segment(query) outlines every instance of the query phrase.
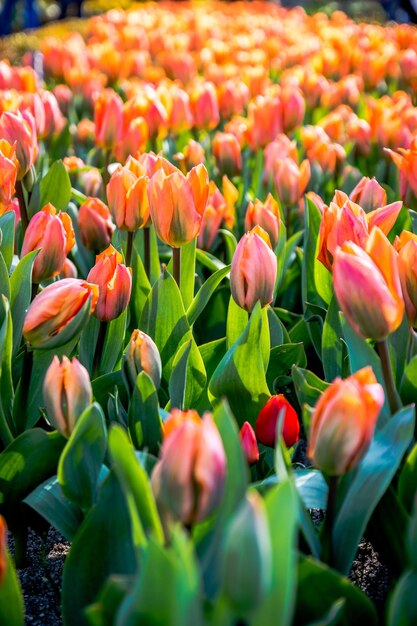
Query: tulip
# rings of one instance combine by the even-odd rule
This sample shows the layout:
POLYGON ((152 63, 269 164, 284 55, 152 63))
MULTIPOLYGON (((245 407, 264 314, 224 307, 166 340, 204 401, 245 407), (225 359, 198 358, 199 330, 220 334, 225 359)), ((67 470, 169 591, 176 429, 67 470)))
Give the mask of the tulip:
POLYGON ((207 413, 200 419, 194 410, 181 415, 181 411, 174 410, 164 425, 164 437, 159 460, 152 473, 152 486, 159 506, 169 511, 174 518, 187 525, 202 521, 212 514, 222 500, 226 473, 226 458, 222 441, 211 414, 207 413))
POLYGON ((95 139, 96 145, 106 150, 113 150, 121 139, 123 116, 123 102, 120 96, 112 89, 106 89, 101 91, 94 101, 94 109, 95 139))
POLYGON ((231 291, 233 298, 238 305, 250 313, 259 300, 262 307, 272 303, 277 272, 277 259, 270 246, 269 237, 263 229, 258 226, 242 237, 236 249, 232 260, 230 278, 231 291))
POLYGON ((129 125, 124 131, 121 139, 115 147, 114 152, 116 159, 121 162, 124 162, 130 155, 135 154, 139 151, 143 152, 145 150, 149 134, 148 127, 144 118, 139 117, 132 120, 129 125))
POLYGON ((139 330, 134 330, 132 334, 128 345, 122 358, 122 372, 130 394, 135 386, 138 375, 143 371, 150 377, 154 384, 157 390, 160 385, 162 370, 161 360, 158 349, 151 337, 139 330))
POLYGON ((398 262, 399 272, 406 313, 409 324, 413 327, 417 327, 417 235, 404 230, 398 238, 394 241, 394 246, 398 253, 398 262))
POLYGON ((132 283, 131 269, 122 264, 122 255, 111 245, 96 257, 96 263, 87 276, 87 281, 99 286, 99 294, 96 308, 93 314, 101 321, 110 321, 117 318, 127 307, 130 299, 132 283))
POLYGON ((148 197, 151 216, 157 236, 164 242, 174 248, 178 248, 190 242, 199 234, 202 220, 207 203, 209 188, 208 174, 205 165, 201 164, 193 168, 185 177, 176 167, 172 173, 167 174, 162 166, 150 179, 148 187, 148 197))
POLYGON ((282 133, 282 106, 280 98, 278 94, 269 94, 266 96, 258 96, 248 104, 248 120, 247 139, 250 147, 254 151, 272 141, 280 133, 282 133))
POLYGON ((297 146, 295 140, 291 141, 285 134, 279 134, 273 141, 267 144, 264 150, 264 175, 263 177, 264 183, 267 183, 273 174, 276 161, 289 157, 297 163, 298 159, 297 146))
POLYGON ((393 247, 379 228, 374 228, 371 233, 364 249, 351 242, 347 242, 340 247, 336 249, 333 266, 334 288, 337 299, 341 308, 349 323, 358 335, 364 338, 369 338, 381 341, 398 328, 401 323, 404 312, 404 301, 402 295, 397 260, 398 255, 393 247))
POLYGON ((205 152, 203 146, 195 140, 190 140, 187 145, 183 149, 183 153, 185 166, 187 171, 200 164, 205 162, 205 152))
POLYGON ((275 447, 277 432, 277 425, 282 413, 282 430, 281 435, 285 443, 288 448, 293 447, 298 440, 300 428, 297 413, 291 405, 286 399, 282 393, 271 397, 261 410, 256 420, 255 429, 256 435, 259 441, 264 445, 271 447, 275 447))
POLYGON ((275 162, 274 171, 274 179, 279 199, 282 205, 286 207, 291 207, 296 205, 304 192, 310 179, 311 172, 309 160, 305 160, 299 165, 290 158, 286 158, 275 162))
POLYGON ((93 312, 97 302, 99 291, 97 285, 91 284, 83 280, 67 278, 51 284, 35 297, 27 311, 23 328, 23 334, 26 340, 35 348, 49 347, 52 343, 54 346, 63 345, 56 340, 58 336, 66 344, 80 329, 77 316, 81 313, 87 302, 90 302, 88 313, 93 312))
POLYGON ((384 392, 382 387, 377 381, 370 365, 343 380, 337 377, 323 393, 315 407, 311 422, 308 450, 307 454, 313 461, 314 465, 329 476, 341 476, 357 466, 365 454, 371 442, 379 413, 384 403, 384 392))
POLYGON ((253 465, 259 461, 259 451, 258 447, 255 433, 252 427, 249 422, 245 421, 240 430, 240 439, 243 451, 246 459, 249 465, 253 465))
POLYGON ((280 211, 277 203, 271 194, 268 195, 264 203, 257 199, 253 202, 249 202, 246 212, 245 221, 245 229, 249 230, 258 224, 268 233, 271 243, 272 248, 274 251, 278 243, 280 220, 280 211))
POLYGON ((34 250, 38 249, 40 250, 34 262, 32 274, 32 279, 34 283, 39 283, 47 279, 53 278, 61 273, 67 255, 75 241, 70 215, 61 213, 57 215, 55 207, 49 203, 33 216, 30 221, 24 237, 21 253, 22 257, 34 250))
POLYGON ((235 136, 230 133, 219 132, 214 135, 212 150, 216 161, 217 167, 221 173, 226 174, 231 177, 234 176, 240 172, 242 168, 242 160, 240 144, 239 143, 235 136))
POLYGON ((18 163, 17 181, 20 181, 30 169, 36 160, 38 153, 38 145, 34 119, 31 113, 25 110, 24 112, 18 111, 15 113, 8 111, 1 114, 0 121, 0 137, 5 140, 11 145, 15 144, 16 156, 18 163))
POLYGON ((198 238, 198 247, 202 249, 209 250, 213 244, 225 213, 226 207, 226 202, 224 197, 214 182, 215 181, 210 181, 209 188, 209 195, 206 209, 204 213, 200 231, 198 238))
POLYGON ((280 97, 281 97, 282 111, 282 125, 284 133, 288 134, 298 127, 302 125, 304 118, 305 110, 306 106, 303 94, 298 88, 287 87, 282 90, 280 97))
POLYGON ((194 121, 194 126, 199 129, 205 128, 208 129, 213 129, 218 125, 220 118, 217 96, 215 88, 211 82, 206 81, 204 82, 196 83, 191 90, 190 97, 190 102, 191 110, 194 121))
POLYGON ((78 223, 83 244, 86 248, 95 252, 100 252, 110 245, 115 226, 112 221, 108 207, 102 201, 95 197, 88 197, 79 208, 78 223))
POLYGON ((361 206, 366 213, 377 209, 386 205, 387 201, 387 197, 385 189, 378 183, 375 177, 371 179, 364 176, 358 183, 349 195, 349 198, 355 203, 361 206))
POLYGON ((63 268, 59 276, 63 279, 64 278, 76 278, 78 277, 78 273, 77 269, 75 265, 70 259, 66 258, 64 262, 63 268))
POLYGON ((5 578, 7 570, 7 546, 8 540, 7 525, 4 517, 0 515, 0 586, 5 578))
POLYGON ((223 562, 222 575, 223 583, 222 588, 225 596, 238 616, 244 616, 259 607, 266 595, 270 591, 272 582, 272 550, 270 530, 264 502, 261 496, 255 491, 250 491, 242 502, 233 517, 226 530, 223 553, 223 562))
POLYGON ((4 139, 0 139, 0 215, 9 210, 10 210, 13 196, 15 192, 15 186, 18 169, 18 162, 16 156, 16 152, 15 145, 12 145, 4 139))
POLYGON ((113 173, 107 186, 107 195, 110 213, 119 229, 130 232, 134 232, 148 224, 149 216, 149 206, 147 192, 149 178, 145 174, 144 167, 142 173, 138 176, 128 167, 121 167, 113 173))
POLYGON ((65 437, 69 438, 79 417, 92 402, 93 396, 89 375, 85 367, 74 357, 71 362, 65 355, 60 364, 59 359, 56 355, 46 373, 43 385, 43 398, 49 422, 55 428, 65 437))
POLYGON ((409 194, 412 193, 415 197, 417 194, 417 138, 413 138, 408 149, 402 148, 398 148, 397 152, 390 149, 385 149, 399 170, 400 176, 400 193, 403 200, 406 201, 409 194))

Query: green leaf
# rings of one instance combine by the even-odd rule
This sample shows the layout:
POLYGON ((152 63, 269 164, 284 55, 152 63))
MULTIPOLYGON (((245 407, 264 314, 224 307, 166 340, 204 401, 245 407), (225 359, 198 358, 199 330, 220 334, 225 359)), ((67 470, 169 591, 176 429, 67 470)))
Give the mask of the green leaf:
POLYGON ((417 598, 416 594, 417 582, 417 572, 413 571, 408 571, 402 576, 395 589, 390 601, 387 624, 389 626, 410 626, 417 623, 417 598))
POLYGON ((286 375, 294 365, 304 367, 307 363, 307 359, 305 353, 303 343, 293 344, 289 343, 276 346, 271 349, 268 369, 266 375, 269 389, 273 389, 274 380, 280 376, 286 375))
POLYGON ((47 203, 51 203, 57 210, 65 211, 71 199, 72 193, 69 175, 62 161, 59 160, 54 162, 46 174, 40 182, 40 198, 38 207, 33 207, 31 202, 31 214, 44 207, 47 203))
POLYGON ((88 607, 85 611, 88 621, 91 626, 113 626, 116 624, 117 612, 122 602, 131 589, 132 583, 132 576, 110 576, 101 589, 96 602, 88 607))
POLYGON ((246 420, 254 424, 261 408, 264 406, 270 395, 265 376, 266 367, 264 362, 265 348, 269 353, 269 332, 267 319, 258 303, 253 310, 249 321, 243 333, 235 343, 227 352, 213 374, 209 384, 209 400, 220 399, 226 396, 233 413, 237 417, 241 426, 246 420))
POLYGON ((151 290, 151 286, 143 265, 141 258, 134 244, 132 252, 132 259, 131 263, 132 269, 132 290, 129 307, 131 315, 130 328, 138 328, 144 305, 151 290))
POLYGON ((102 355, 101 355, 99 367, 99 375, 101 376, 112 372, 116 364, 120 359, 124 344, 127 316, 127 309, 125 309, 117 318, 109 322, 107 326, 102 355))
POLYGON ((180 253, 181 257, 180 276, 181 294, 185 310, 187 310, 193 301, 194 295, 195 272, 196 254, 196 238, 186 245, 181 247, 181 251, 180 253))
POLYGON ((295 484, 305 507, 309 509, 319 509, 326 510, 328 489, 327 484, 321 472, 314 469, 309 469, 305 470, 298 470, 293 473, 295 484))
POLYGON ((203 393, 206 385, 207 379, 205 368, 201 355, 193 339, 191 339, 179 348, 173 362, 173 367, 169 383, 170 403, 170 408, 178 408, 182 410, 187 410, 193 407, 197 404, 203 393))
POLYGON ((100 321, 92 314, 81 332, 79 346, 79 359, 82 364, 88 371, 91 378, 93 374, 93 365, 96 347, 100 326, 100 321))
POLYGON ((340 491, 344 496, 336 517, 332 535, 333 553, 333 566, 341 572, 348 575, 360 540, 373 511, 387 489, 413 436, 415 419, 414 412, 414 406, 402 408, 391 419, 375 436, 368 451, 358 467, 343 478, 340 485, 340 491))
POLYGON ((204 310, 214 292, 223 279, 230 273, 230 265, 229 265, 213 273, 204 283, 195 296, 187 310, 187 319, 191 327, 204 310))
POLYGON ((98 404, 94 403, 84 411, 77 421, 73 431, 61 455, 57 473, 59 483, 66 497, 77 505, 83 510, 87 510, 96 502, 98 478, 105 454, 107 445, 107 434, 103 412, 98 404))
POLYGON ((0 584, 0 623, 9 626, 24 626, 24 603, 19 581, 15 568, 14 562, 6 546, 5 553, 5 576, 3 580, 0 584))
POLYGON ((4 259, 7 269, 10 270, 13 258, 14 251, 15 229, 15 215, 14 211, 10 211, 0 216, 0 229, 1 233, 0 242, 0 251, 4 259))
POLYGON ((137 560, 132 538, 132 527, 129 511, 125 497, 113 472, 110 473, 100 489, 97 504, 91 508, 72 543, 71 549, 65 561, 62 584, 62 613, 65 626, 89 626, 84 610, 95 601, 100 590, 110 575, 119 575, 135 574, 137 566, 137 560))
POLYGON ((159 413, 159 406, 157 390, 152 380, 145 372, 139 373, 129 406, 128 416, 129 430, 134 446, 139 449, 143 448, 148 449, 151 454, 158 456, 162 438, 161 419, 159 413))
POLYGON ((24 321, 31 298, 31 292, 32 270, 34 261, 40 250, 34 250, 26 255, 21 259, 11 275, 10 283, 11 289, 11 298, 10 300, 13 323, 13 357, 15 357, 20 345, 24 321))
POLYGON ((102 407, 106 407, 109 399, 109 395, 114 393, 117 388, 117 392, 124 406, 127 406, 128 402, 127 394, 123 379, 121 370, 116 370, 116 371, 97 378, 92 382, 93 394, 95 399, 102 407))
POLYGON ((12 415, 14 392, 12 380, 12 321, 9 302, 3 295, 0 299, 0 438, 6 446, 13 441, 13 435, 15 431, 12 415))
POLYGON ((358 626, 377 626, 377 614, 372 602, 355 586, 346 578, 313 558, 300 555, 298 574, 298 593, 294 626, 303 626, 310 621, 321 617, 325 611, 339 599, 345 598, 345 609, 339 622, 340 626, 350 626, 354 624, 358 626))
POLYGON ((404 506, 408 512, 411 512, 414 502, 415 496, 417 492, 417 445, 416 443, 408 455, 402 468, 399 476, 398 487, 398 494, 404 506))
POLYGON ((73 540, 83 520, 83 514, 80 508, 65 497, 59 484, 57 476, 48 479, 35 488, 23 501, 26 504, 32 508, 63 535, 69 542, 73 540))
POLYGON ((225 245, 227 262, 230 264, 232 262, 233 256, 237 246, 237 242, 236 238, 232 232, 226 229, 218 229, 218 233, 223 239, 225 245))
MULTIPOLYGON (((199 346, 199 350, 206 370, 207 379, 210 380, 213 374, 226 352, 226 338, 222 338, 199 346)), ((206 386, 198 404, 195 408, 201 415, 206 410, 211 410, 212 406, 208 397, 208 388, 206 386)))
POLYGON ((199 263, 208 269, 212 272, 215 272, 225 267, 225 264, 218 259, 213 255, 208 252, 202 250, 197 248, 196 251, 196 258, 199 263))
POLYGON ((308 626, 337 626, 341 624, 341 620, 345 609, 345 599, 341 599, 335 601, 329 610, 325 615, 317 620, 308 624, 308 626))
POLYGON ((10 285, 8 269, 2 254, 0 253, 0 296, 3 296, 10 300, 10 285))
POLYGON ((316 376, 313 372, 293 365, 292 372, 292 376, 298 400, 301 407, 305 404, 313 407, 322 394, 329 385, 316 376))
POLYGON ((343 345, 341 341, 343 333, 339 315, 339 307, 335 295, 331 301, 328 309, 323 328, 322 341, 322 351, 323 367, 325 374, 326 381, 331 382, 337 377, 342 377, 343 367, 343 345))
POLYGON ((227 341, 227 348, 230 349, 233 344, 237 341, 246 328, 248 321, 248 313, 237 304, 231 295, 229 302, 227 317, 226 335, 227 341))
POLYGON ((403 402, 407 404, 410 403, 417 403, 417 354, 410 361, 405 368, 400 387, 400 395, 403 402))

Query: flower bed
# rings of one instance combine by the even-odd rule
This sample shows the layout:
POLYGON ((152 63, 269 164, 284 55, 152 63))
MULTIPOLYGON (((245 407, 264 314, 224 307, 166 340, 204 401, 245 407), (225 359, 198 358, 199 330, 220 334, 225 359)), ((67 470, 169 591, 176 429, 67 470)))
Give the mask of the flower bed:
POLYGON ((0 624, 19 626, 24 622, 24 605, 16 571, 25 564, 28 529, 54 528, 70 545, 62 576, 62 615, 65 626, 153 624, 176 625, 417 624, 417 606, 412 589, 417 577, 415 402, 417 395, 417 298, 416 127, 417 31, 413 26, 357 24, 340 12, 308 16, 299 8, 287 10, 266 2, 225 4, 147 3, 130 11, 114 10, 89 20, 77 33, 42 38, 39 49, 24 52, 21 66, 0 61, 0 448, 0 624), (383 594, 374 592, 358 573, 364 557, 389 572, 383 594), (7 527, 14 538, 13 560, 7 547, 7 527))

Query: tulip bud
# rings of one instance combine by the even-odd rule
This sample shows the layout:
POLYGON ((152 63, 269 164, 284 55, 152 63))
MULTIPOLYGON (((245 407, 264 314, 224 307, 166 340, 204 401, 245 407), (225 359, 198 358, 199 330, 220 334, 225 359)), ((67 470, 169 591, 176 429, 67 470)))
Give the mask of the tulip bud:
POLYGON ((148 201, 147 190, 149 179, 145 174, 145 169, 136 161, 138 168, 136 173, 126 166, 118 169, 113 173, 107 186, 107 195, 110 213, 119 229, 134 232, 148 224, 149 216, 149 205, 148 201), (141 168, 143 173, 138 175, 141 168))
POLYGON ((171 513, 174 518, 187 525, 202 521, 211 515, 222 499, 224 489, 226 469, 226 458, 222 441, 211 414, 206 413, 201 420, 195 411, 182 412, 175 409, 164 425, 164 438, 159 461, 154 468, 152 476, 152 485, 158 504, 171 513))
POLYGON ((260 605, 272 586, 272 563, 271 556, 272 550, 269 526, 263 499, 256 491, 251 491, 245 498, 232 519, 226 531, 224 546, 224 556, 222 576, 223 584, 223 593, 237 614, 241 617, 254 610, 260 605))
POLYGON ((199 234, 203 215, 206 208, 209 190, 208 174, 205 165, 201 164, 194 168, 185 176, 174 167, 172 173, 167 173, 163 167, 157 170, 150 180, 148 187, 148 197, 151 216, 158 238, 172 247, 180 247, 190 242, 199 234))
POLYGON ((25 110, 24 112, 19 111, 15 113, 8 111, 4 112, 0 118, 0 137, 5 140, 11 145, 15 144, 18 167, 17 180, 22 180, 37 158, 38 152, 38 144, 34 118, 30 112, 25 110))
POLYGON ((249 202, 246 213, 245 220, 245 229, 250 230, 257 225, 261 226, 268 234, 271 242, 272 249, 275 250, 278 243, 280 220, 280 211, 277 203, 271 194, 268 195, 264 203, 257 199, 253 202, 249 202))
POLYGON ((61 271, 60 275, 59 275, 61 279, 68 278, 76 278, 78 277, 78 273, 77 269, 75 265, 70 259, 66 258, 64 262, 63 268, 61 271))
POLYGON ((367 366, 343 380, 337 377, 324 392, 317 403, 312 417, 308 450, 308 457, 312 459, 315 466, 325 473, 331 476, 341 476, 356 466, 364 456, 371 442, 378 416, 384 402, 384 392, 382 387, 377 381, 371 367, 367 366))
POLYGON ((84 203, 80 206, 78 218, 78 223, 83 244, 86 248, 95 252, 100 252, 110 245, 115 226, 112 221, 109 210, 102 201, 95 197, 88 197, 84 203))
POLYGON ((95 144, 101 148, 113 150, 121 138, 123 118, 123 102, 120 96, 112 89, 105 89, 100 92, 94 103, 95 144))
POLYGON ((242 160, 240 144, 235 136, 230 133, 219 132, 214 135, 212 150, 216 161, 217 167, 222 174, 226 174, 230 177, 237 175, 242 170, 242 160))
POLYGON ((209 188, 209 195, 206 209, 204 213, 200 231, 198 238, 198 247, 205 250, 209 250, 213 244, 225 214, 226 206, 226 202, 224 197, 214 182, 215 181, 210 181, 209 188))
POLYGON ((153 340, 146 334, 139 330, 134 330, 132 334, 128 345, 122 358, 122 372, 127 387, 130 394, 136 384, 137 377, 143 370, 152 380, 157 390, 159 388, 162 374, 162 365, 158 349, 153 340))
POLYGON ((205 159, 205 152, 203 146, 195 140, 190 140, 187 145, 183 149, 184 161, 187 171, 195 167, 201 163, 204 163, 205 159))
POLYGON ((282 205, 289 207, 296 205, 304 192, 310 179, 311 172, 309 160, 305 160, 299 165, 288 157, 281 160, 276 161, 274 168, 274 179, 279 199, 282 205))
POLYGON ((122 139, 118 143, 115 148, 114 151, 115 156, 118 161, 123 162, 131 155, 136 153, 139 151, 143 152, 146 148, 149 133, 146 121, 141 116, 132 120, 127 128, 123 133, 122 139))
POLYGON ((195 84, 190 93, 190 103, 195 127, 201 129, 201 128, 212 129, 218 125, 220 118, 217 96, 215 88, 212 82, 203 81, 195 84))
POLYGON ((252 465, 258 462, 259 458, 259 451, 258 447, 255 433, 250 423, 246 421, 242 426, 240 430, 240 437, 242 448, 246 458, 249 465, 252 465))
POLYGON ((256 421, 255 428, 256 435, 259 441, 264 445, 271 447, 275 447, 277 431, 277 425, 282 413, 282 430, 281 435, 285 443, 288 448, 293 447, 298 440, 300 428, 297 413, 291 405, 286 399, 282 393, 271 397, 261 410, 256 421))
POLYGON ((96 308, 93 314, 101 321, 110 321, 117 318, 127 307, 130 299, 132 283, 131 269, 122 264, 122 255, 111 245, 96 257, 96 262, 94 266, 90 271, 87 278, 88 281, 99 286, 99 294, 96 308))
POLYGON ((397 262, 397 253, 379 228, 373 228, 364 250, 352 242, 348 242, 336 250, 333 266, 334 290, 340 306, 349 323, 358 335, 364 338, 369 338, 381 341, 400 326, 404 312, 404 303, 402 294, 397 262))
POLYGON ((0 515, 0 585, 4 580, 6 575, 7 567, 7 543, 8 539, 7 534, 7 526, 4 517, 0 515))
POLYGON ((394 246, 398 253, 398 265, 401 284, 407 318, 410 325, 417 328, 417 235, 407 231, 403 231, 400 236, 395 239, 394 246))
POLYGON ((387 197, 385 189, 379 184, 375 178, 370 179, 370 178, 364 176, 358 183, 352 191, 349 196, 351 200, 362 207, 366 213, 385 206, 387 202, 387 197))
POLYGON ((15 186, 18 169, 18 162, 16 156, 16 152, 15 145, 12 145, 4 139, 0 139, 0 215, 9 210, 10 210, 13 196, 15 192, 15 186))
POLYGON ((93 395, 89 375, 85 367, 74 357, 71 362, 65 355, 60 364, 59 359, 56 355, 46 373, 43 385, 43 398, 49 422, 55 428, 65 437, 69 438, 74 428, 76 422, 83 412, 92 402, 93 395))
POLYGON ((304 97, 300 89, 289 87, 283 89, 281 93, 281 97, 283 121, 283 129, 286 134, 291 132, 296 128, 302 125, 304 119, 305 109, 306 107, 304 97))
POLYGON ((87 302, 90 301, 89 314, 93 312, 98 299, 98 287, 83 280, 67 278, 49 285, 36 296, 30 305, 26 314, 23 329, 23 334, 26 340, 35 348, 57 347, 66 343, 80 331, 85 318, 80 316, 87 302))
POLYGON ((236 303, 250 313, 259 299, 262 307, 272 303, 277 272, 277 259, 271 248, 268 235, 261 227, 257 226, 242 237, 236 249, 232 260, 230 276, 231 293, 236 303))

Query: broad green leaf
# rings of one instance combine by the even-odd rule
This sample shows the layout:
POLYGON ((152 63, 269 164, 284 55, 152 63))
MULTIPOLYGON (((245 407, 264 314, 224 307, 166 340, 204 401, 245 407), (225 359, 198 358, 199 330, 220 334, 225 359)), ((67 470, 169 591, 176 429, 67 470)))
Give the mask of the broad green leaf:
POLYGON ((266 375, 269 389, 273 389, 274 380, 280 376, 288 374, 293 366, 297 366, 304 367, 307 363, 304 347, 302 343, 296 344, 283 344, 272 348, 270 354, 269 363, 266 375))
POLYGON ((212 272, 215 272, 225 267, 225 264, 218 259, 210 253, 197 248, 196 251, 196 258, 199 263, 208 269, 212 272))
POLYGON ((416 443, 408 455, 402 468, 399 476, 398 487, 398 494, 407 511, 411 512, 417 491, 417 445, 416 443))
POLYGON ((30 303, 31 295, 32 267, 39 250, 34 250, 23 257, 14 270, 10 278, 11 296, 10 303, 13 322, 13 356, 15 356, 19 348, 21 340, 23 326, 26 313, 30 303))
POLYGON ((66 497, 83 510, 87 510, 95 503, 97 495, 98 478, 104 458, 107 446, 107 434, 104 417, 100 405, 94 403, 84 411, 77 421, 73 431, 60 457, 57 474, 59 483, 66 497))
POLYGON ((417 354, 410 361, 405 368, 401 382, 400 389, 400 396, 404 403, 417 403, 417 354))
POLYGON ((3 580, 0 584, 0 623, 9 626, 24 626, 24 603, 21 589, 18 577, 15 568, 15 564, 6 546, 4 555, 5 561, 5 575, 3 580))
POLYGON ((326 381, 331 382, 337 377, 342 377, 343 367, 343 345, 341 341, 343 334, 339 314, 339 306, 334 295, 328 309, 323 328, 322 341, 322 348, 321 350, 326 381))
POLYGON ((308 469, 304 470, 298 470, 293 473, 295 484, 305 507, 309 509, 319 509, 326 510, 328 489, 327 484, 321 472, 314 469, 308 469))
POLYGON ((417 623, 417 598, 416 594, 417 582, 417 572, 409 570, 401 577, 390 600, 387 624, 389 626, 410 626, 417 623))
POLYGON ((230 265, 229 265, 213 273, 204 283, 195 296, 190 305, 187 311, 187 319, 191 327, 204 310, 205 307, 216 289, 220 283, 230 272, 230 265))
POLYGON ((231 295, 229 302, 229 305, 227 315, 227 325, 226 330, 227 346, 228 350, 239 338, 246 328, 248 321, 248 313, 237 304, 231 295))
POLYGON ((323 381, 310 371, 293 365, 292 372, 292 376, 298 400, 301 407, 306 403, 310 406, 314 406, 319 398, 328 386, 328 383, 323 381))
POLYGON ((96 347, 100 326, 100 321, 92 314, 81 332, 79 346, 79 359, 82 364, 88 371, 91 378, 93 375, 93 365, 96 347))
POLYGON ((10 288, 9 273, 3 256, 0 251, 0 296, 3 296, 10 300, 10 288))
POLYGON ((12 417, 12 413, 14 394, 12 379, 12 321, 9 302, 3 295, 0 299, 0 437, 4 444, 6 446, 12 442, 15 430, 12 417))
POLYGON ((110 472, 100 489, 97 504, 91 508, 75 537, 64 565, 62 585, 62 613, 65 626, 88 626, 89 622, 83 611, 95 601, 100 590, 110 575, 133 575, 137 568, 137 560, 132 538, 132 528, 129 510, 123 493, 114 473, 110 472))
POLYGON ((102 407, 106 407, 109 399, 109 394, 114 394, 115 388, 124 406, 127 406, 128 400, 125 386, 124 384, 121 370, 117 370, 110 373, 99 377, 92 381, 93 394, 95 399, 102 407))
POLYGON ((223 239, 225 245, 226 253, 226 257, 229 264, 232 262, 233 256, 237 246, 237 242, 236 238, 232 232, 226 229, 219 229, 218 233, 223 239))
POLYGON ((1 233, 0 242, 0 251, 4 259, 7 269, 10 270, 13 258, 14 251, 15 229, 15 211, 10 211, 0 216, 0 229, 1 233))
POLYGON ((162 425, 159 413, 159 404, 157 391, 152 380, 145 372, 139 373, 129 406, 128 416, 129 430, 134 446, 139 449, 145 448, 152 454, 158 456, 160 447, 162 440, 162 425))
POLYGON ((209 399, 219 399, 226 397, 233 413, 237 418, 241 426, 246 420, 254 424, 260 411, 270 396, 269 390, 266 381, 265 372, 266 366, 264 362, 265 348, 269 353, 269 330, 266 316, 264 316, 258 302, 252 313, 249 321, 243 333, 228 351, 216 369, 209 383, 209 399))
POLYGON ((131 590, 133 580, 131 576, 119 576, 110 576, 103 586, 95 602, 86 609, 85 612, 90 626, 114 626, 116 623, 117 613, 122 602, 127 595, 131 590))
POLYGON ((31 207, 32 213, 44 207, 47 203, 51 203, 57 210, 65 211, 71 199, 72 193, 71 185, 69 175, 62 161, 60 160, 54 162, 46 174, 40 182, 40 192, 39 207, 31 207))
POLYGON ((141 258, 134 244, 132 252, 132 290, 129 308, 131 315, 130 328, 138 328, 144 305, 151 289, 150 283, 145 271, 141 258))
MULTIPOLYGON (((223 338, 198 346, 204 365, 206 371, 207 379, 210 380, 213 374, 226 352, 226 338, 223 338)), ((208 390, 207 384, 198 404, 195 408, 201 415, 206 410, 211 410, 212 406, 208 397, 208 390)))
POLYGON ((193 339, 191 339, 180 347, 173 361, 173 367, 169 383, 170 401, 171 408, 178 408, 182 410, 187 410, 196 406, 204 391, 206 385, 207 379, 206 373, 201 355, 193 339))
POLYGON ((127 308, 116 318, 108 323, 99 368, 99 375, 101 376, 112 372, 121 355, 124 345, 127 315, 127 308))
POLYGON ((415 419, 414 412, 414 406, 402 408, 375 436, 368 451, 358 467, 343 478, 340 486, 341 492, 344 496, 343 501, 338 510, 332 534, 333 554, 333 566, 347 576, 356 553, 357 547, 373 511, 387 489, 413 436, 415 419))

